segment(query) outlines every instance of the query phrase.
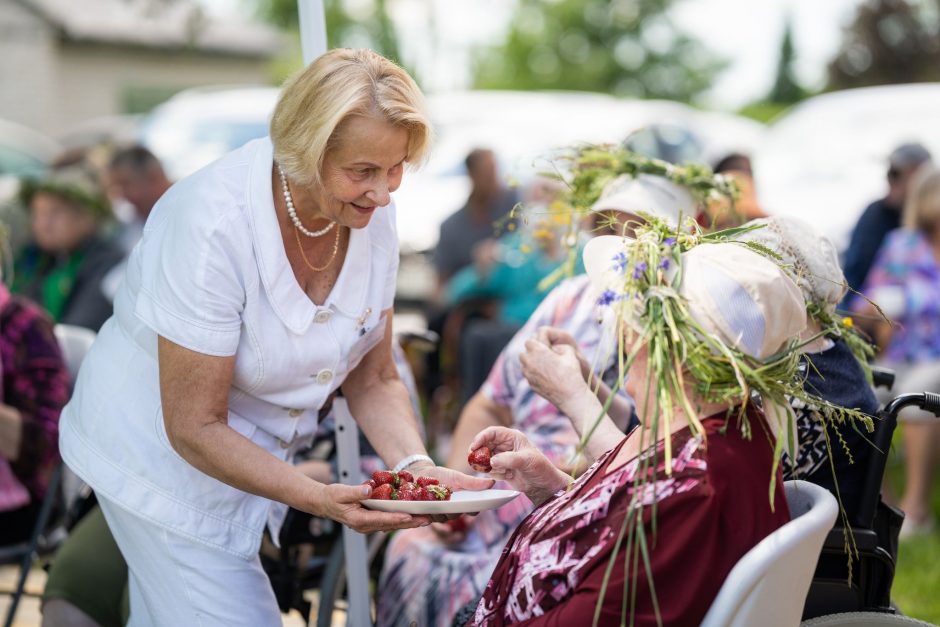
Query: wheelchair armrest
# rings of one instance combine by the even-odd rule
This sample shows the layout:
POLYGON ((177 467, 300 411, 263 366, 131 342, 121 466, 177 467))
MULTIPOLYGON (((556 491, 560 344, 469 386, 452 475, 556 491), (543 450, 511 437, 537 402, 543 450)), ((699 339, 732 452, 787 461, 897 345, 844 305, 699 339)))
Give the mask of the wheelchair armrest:
POLYGON ((872 366, 871 369, 874 388, 883 388, 890 392, 895 382, 895 374, 894 370, 877 366, 872 366))
MULTIPOLYGON (((879 539, 877 534, 872 529, 863 529, 853 528, 852 532, 854 536, 856 548, 860 551, 873 551, 879 547, 879 539)), ((823 552, 834 552, 832 551, 844 552, 845 548, 845 542, 844 527, 837 526, 830 530, 825 540, 823 547, 823 552)))

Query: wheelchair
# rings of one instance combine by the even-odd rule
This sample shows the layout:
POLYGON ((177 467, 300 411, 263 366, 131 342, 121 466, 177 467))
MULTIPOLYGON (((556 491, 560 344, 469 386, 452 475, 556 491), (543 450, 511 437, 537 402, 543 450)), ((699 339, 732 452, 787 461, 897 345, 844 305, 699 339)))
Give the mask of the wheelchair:
MULTIPOLYGON (((858 555, 848 556, 845 549, 845 528, 840 519, 826 537, 805 604, 802 624, 807 627, 832 627, 844 625, 925 625, 929 624, 901 615, 891 599, 891 592, 898 556, 898 537, 904 517, 903 512, 883 501, 881 494, 887 459, 899 412, 906 406, 916 406, 940 418, 940 394, 925 392, 896 396, 878 414, 871 440, 880 453, 871 456, 865 476, 861 500, 857 509, 847 513, 858 555)), ((875 371, 875 384, 890 389, 893 383, 893 374, 889 371, 875 371)))

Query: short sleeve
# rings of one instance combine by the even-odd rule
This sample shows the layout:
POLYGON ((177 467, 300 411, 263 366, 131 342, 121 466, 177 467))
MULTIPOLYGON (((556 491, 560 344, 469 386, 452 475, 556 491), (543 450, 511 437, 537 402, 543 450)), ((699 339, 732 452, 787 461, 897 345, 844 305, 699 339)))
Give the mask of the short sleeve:
POLYGON ((237 206, 214 209, 188 199, 184 193, 175 193, 161 200, 163 215, 146 229, 141 245, 137 248, 140 282, 135 308, 135 315, 156 333, 190 350, 213 356, 228 356, 236 354, 242 323, 241 318, 246 297, 245 266, 252 256, 250 229, 246 219, 237 206))

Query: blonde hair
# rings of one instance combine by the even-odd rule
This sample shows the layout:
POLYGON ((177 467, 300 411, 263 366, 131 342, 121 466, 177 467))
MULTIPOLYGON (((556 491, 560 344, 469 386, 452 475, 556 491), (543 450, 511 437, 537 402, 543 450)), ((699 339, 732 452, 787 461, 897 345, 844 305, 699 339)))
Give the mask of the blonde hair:
POLYGON ((914 174, 904 209, 903 224, 906 228, 919 230, 930 233, 940 221, 940 169, 930 165, 924 165, 914 174))
POLYGON ((424 109, 424 98, 417 84, 402 68, 384 57, 368 49, 334 49, 321 56, 304 69, 291 76, 285 83, 272 117, 270 134, 276 160, 289 178, 302 185, 319 184, 324 157, 337 141, 337 130, 346 119, 355 115, 380 115, 392 124, 407 129, 409 136, 406 163, 413 164, 422 161, 430 145, 431 126, 424 109))

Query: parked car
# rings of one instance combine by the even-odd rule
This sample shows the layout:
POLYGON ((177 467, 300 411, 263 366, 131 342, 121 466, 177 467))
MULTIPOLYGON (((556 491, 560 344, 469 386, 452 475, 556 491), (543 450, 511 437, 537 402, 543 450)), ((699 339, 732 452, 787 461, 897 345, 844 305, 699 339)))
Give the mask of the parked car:
POLYGON ((183 91, 158 106, 145 116, 140 125, 140 141, 162 161, 169 177, 174 180, 182 178, 253 139, 267 135, 270 117, 276 103, 279 90, 273 87, 251 86, 197 88, 183 91))
POLYGON ((811 98, 798 105, 770 125, 764 142, 756 154, 754 163, 756 188, 762 207, 772 214, 787 214, 802 217, 832 237, 839 248, 843 248, 864 206, 886 193, 887 156, 895 146, 908 141, 919 141, 929 148, 940 162, 940 83, 884 86, 840 91, 811 98))

